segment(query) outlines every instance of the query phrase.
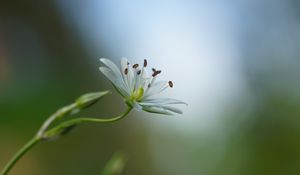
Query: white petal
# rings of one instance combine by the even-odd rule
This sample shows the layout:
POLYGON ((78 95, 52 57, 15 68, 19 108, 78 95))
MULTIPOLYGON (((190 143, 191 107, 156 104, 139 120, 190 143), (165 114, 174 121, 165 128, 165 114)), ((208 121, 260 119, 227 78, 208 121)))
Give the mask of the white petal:
POLYGON ((137 83, 136 87, 138 88, 140 87, 144 88, 145 91, 145 87, 144 87, 146 83, 145 81, 147 80, 147 72, 145 67, 144 66, 144 62, 140 65, 143 66, 139 69, 141 72, 140 76, 139 74, 138 77, 137 83))
POLYGON ((125 82, 122 78, 122 74, 120 68, 117 67, 113 62, 108 59, 104 58, 101 58, 100 61, 104 64, 110 69, 111 69, 113 73, 117 76, 121 78, 120 83, 123 83, 123 85, 122 85, 124 90, 129 94, 132 92, 130 91, 129 87, 127 87, 125 82))
POLYGON ((129 63, 127 59, 123 57, 121 60, 121 69, 120 67, 122 75, 122 76, 124 83, 126 86, 127 91, 130 95, 131 92, 131 89, 128 76, 128 72, 126 75, 125 73, 125 69, 128 69, 128 63, 129 63))
POLYGON ((113 71, 116 75, 121 77, 121 73, 119 68, 111 61, 108 59, 104 58, 100 58, 100 61, 113 71))
POLYGON ((99 67, 99 69, 110 81, 116 85, 116 86, 121 87, 122 85, 119 81, 118 79, 120 78, 115 74, 112 72, 112 70, 106 67, 99 67))
POLYGON ((138 77, 137 73, 138 69, 136 68, 131 68, 132 72, 132 87, 133 89, 131 90, 135 90, 136 88, 136 86, 138 78, 136 77, 138 77))
POLYGON ((134 72, 132 67, 131 67, 127 58, 123 57, 121 60, 121 68, 122 74, 124 78, 124 81, 128 87, 128 92, 131 93, 133 92, 134 87, 133 83, 134 79, 134 72), (127 67, 128 71, 128 74, 126 75, 125 76, 124 71, 127 67))
POLYGON ((156 107, 148 106, 143 106, 143 110, 147 112, 159 114, 170 115, 174 115, 172 113, 164 109, 156 107))
POLYGON ((154 99, 146 99, 144 100, 139 104, 144 105, 162 105, 177 104, 183 104, 187 105, 188 104, 184 102, 176 99, 168 98, 156 98, 154 99))
POLYGON ((182 114, 183 113, 180 109, 170 106, 162 106, 161 108, 165 109, 166 110, 171 111, 178 114, 182 114))
POLYGON ((148 79, 149 78, 148 73, 146 68, 142 68, 144 69, 142 76, 143 79, 148 79))
POLYGON ((126 68, 127 67, 129 62, 127 58, 123 57, 122 56, 121 62, 121 66, 122 70, 126 68))
POLYGON ((135 77, 133 68, 130 66, 128 68, 128 83, 130 88, 130 92, 133 92, 134 88, 134 77, 135 77))
POLYGON ((153 95, 160 93, 164 87, 168 86, 168 82, 166 81, 160 81, 158 82, 157 82, 150 86, 146 92, 144 96, 145 100, 146 99, 153 95))
POLYGON ((143 94, 145 94, 143 98, 149 98, 149 96, 153 93, 150 92, 151 86, 155 83, 156 77, 152 77, 148 80, 147 85, 145 88, 145 93, 143 94))
POLYGON ((143 90, 147 90, 149 84, 151 79, 151 77, 148 77, 148 74, 146 69, 144 68, 143 68, 141 80, 141 86, 145 89, 143 90))
POLYGON ((129 95, 124 88, 124 85, 122 80, 121 77, 118 76, 113 73, 111 69, 104 67, 99 67, 99 69, 113 84, 120 92, 123 96, 129 96, 129 95))

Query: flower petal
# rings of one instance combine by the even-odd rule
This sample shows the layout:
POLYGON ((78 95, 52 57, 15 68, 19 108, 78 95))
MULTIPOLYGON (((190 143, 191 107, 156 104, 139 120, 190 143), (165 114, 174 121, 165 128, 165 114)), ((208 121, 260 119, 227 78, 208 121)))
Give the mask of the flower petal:
POLYGON ((123 57, 122 56, 121 63, 121 68, 122 70, 126 68, 128 66, 129 62, 127 58, 123 57))
POLYGON ((112 70, 115 75, 116 73, 116 75, 121 77, 121 73, 119 68, 111 61, 108 59, 104 58, 100 58, 100 61, 110 69, 112 70))
POLYGON ((144 99, 146 99, 153 95, 160 93, 164 88, 165 87, 168 85, 168 81, 161 81, 157 82, 152 85, 150 86, 152 87, 147 87, 147 90, 144 96, 144 99))
POLYGON ((114 86, 121 94, 121 95, 125 96, 129 96, 129 95, 125 89, 124 88, 124 84, 122 79, 116 75, 114 73, 112 70, 106 67, 99 67, 99 70, 111 81, 114 86))
POLYGON ((131 93, 131 89, 129 81, 128 72, 129 74, 128 65, 129 63, 127 59, 123 57, 121 60, 121 67, 120 67, 123 80, 126 87, 127 91, 129 94, 131 93), (127 69, 127 74, 125 74, 125 70, 127 69))
POLYGON ((132 93, 134 89, 134 79, 135 77, 133 68, 130 66, 128 68, 128 81, 130 89, 130 93, 132 93))
POLYGON ((177 104, 183 104, 188 105, 188 104, 182 101, 176 99, 168 98, 156 98, 154 99, 146 99, 144 100, 139 104, 144 105, 162 105, 177 104))
POLYGON ((130 94, 131 92, 129 88, 126 84, 124 80, 123 78, 122 80, 122 74, 120 68, 117 67, 113 62, 108 59, 104 58, 101 58, 100 61, 110 69, 112 70, 112 71, 116 76, 117 77, 121 79, 119 80, 123 87, 123 90, 125 90, 127 94, 130 94))
POLYGON ((99 67, 99 70, 113 83, 117 86, 119 87, 123 85, 117 80, 119 79, 112 71, 112 70, 106 67, 99 67))
POLYGON ((160 107, 168 111, 171 111, 178 114, 183 114, 183 112, 179 109, 175 107, 169 106, 164 106, 160 107))
POLYGON ((156 107, 150 106, 143 106, 143 110, 147 112, 159 114, 169 115, 173 115, 174 114, 164 109, 156 107))

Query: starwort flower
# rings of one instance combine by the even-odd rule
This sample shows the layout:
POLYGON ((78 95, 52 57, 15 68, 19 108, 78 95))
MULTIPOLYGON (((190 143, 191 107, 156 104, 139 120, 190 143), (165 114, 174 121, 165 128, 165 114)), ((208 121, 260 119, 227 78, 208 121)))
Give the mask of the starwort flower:
POLYGON ((172 81, 158 81, 156 80, 159 74, 161 74, 161 70, 157 70, 154 68, 152 68, 152 72, 149 76, 146 69, 148 64, 146 58, 142 65, 136 64, 131 65, 129 61, 125 58, 121 58, 121 62, 119 67, 109 60, 104 58, 99 59, 104 65, 99 68, 102 73, 109 79, 115 88, 123 97, 128 105, 138 110, 143 110, 148 112, 162 114, 166 114, 170 115, 175 113, 182 114, 181 110, 170 105, 179 104, 187 104, 179 100, 168 98, 162 98, 158 97, 163 91, 169 88, 173 88, 174 85, 172 81))

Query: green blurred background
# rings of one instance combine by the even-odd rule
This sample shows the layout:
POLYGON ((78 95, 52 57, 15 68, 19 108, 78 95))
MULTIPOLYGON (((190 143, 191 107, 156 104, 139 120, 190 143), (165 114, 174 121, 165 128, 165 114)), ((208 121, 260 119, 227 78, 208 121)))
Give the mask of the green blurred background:
MULTIPOLYGON (((33 148, 14 168, 11 174, 33 175, 100 174, 106 163, 116 151, 124 152, 128 157, 124 175, 237 175, 270 174, 275 175, 300 174, 300 76, 300 3, 295 0, 251 0, 226 2, 221 0, 181 1, 141 1, 93 0, 89 1, 71 0, 38 1, 30 0, 19 1, 1 0, 0 5, 0 168, 4 165, 9 159, 26 141, 32 137, 45 119, 59 108, 70 103, 83 93, 113 89, 109 82, 98 70, 100 57, 109 58, 116 62, 123 56, 140 63, 145 57, 154 66, 163 70, 162 78, 174 80, 175 87, 165 94, 187 102, 189 107, 183 106, 184 115, 168 117, 133 111, 127 119, 113 124, 85 124, 77 128, 70 134, 56 141, 43 143, 33 148)), ((114 90, 112 95, 106 97, 90 109, 78 115, 99 117, 117 115, 125 110, 125 106, 120 96, 114 90)))

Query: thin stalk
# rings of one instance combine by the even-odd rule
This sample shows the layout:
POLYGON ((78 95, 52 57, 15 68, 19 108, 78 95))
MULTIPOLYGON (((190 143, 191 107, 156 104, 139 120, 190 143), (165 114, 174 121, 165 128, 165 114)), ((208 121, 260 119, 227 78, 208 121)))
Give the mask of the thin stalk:
POLYGON ((66 122, 67 123, 74 123, 78 124, 84 122, 98 122, 102 123, 109 122, 115 122, 119 120, 120 120, 126 116, 127 116, 127 115, 132 109, 130 106, 126 111, 126 112, 120 115, 113 118, 109 118, 105 119, 101 118, 80 118, 71 120, 66 122))
POLYGON ((46 132, 45 132, 44 136, 47 137, 51 137, 56 135, 59 133, 63 133, 67 128, 71 128, 79 124, 86 122, 104 123, 114 122, 118 121, 122 119, 126 116, 128 115, 128 114, 132 109, 132 107, 128 107, 128 109, 122 114, 118 116, 111 118, 104 119, 102 118, 79 118, 70 120, 62 123, 51 129, 46 132))
POLYGON ((41 141, 41 139, 37 137, 35 137, 32 139, 19 150, 11 159, 4 168, 0 174, 1 175, 7 175, 8 173, 21 157, 25 154, 34 146, 40 141, 41 141))
POLYGON ((106 119, 94 118, 80 118, 71 120, 64 122, 53 128, 46 131, 45 129, 49 127, 50 123, 52 123, 53 119, 55 120, 56 117, 51 117, 47 120, 45 125, 39 130, 37 135, 26 144, 14 155, 1 172, 0 175, 7 175, 9 172, 18 161, 23 156, 34 146, 38 143, 43 140, 45 136, 55 136, 55 134, 59 134, 59 131, 63 130, 65 128, 75 125, 85 122, 99 122, 103 123, 114 122, 119 120, 123 118, 130 112, 132 108, 128 107, 127 111, 124 113, 118 116, 111 118, 106 119), (39 132, 42 130, 44 132, 39 132), (47 122, 50 121, 52 122, 47 122))

